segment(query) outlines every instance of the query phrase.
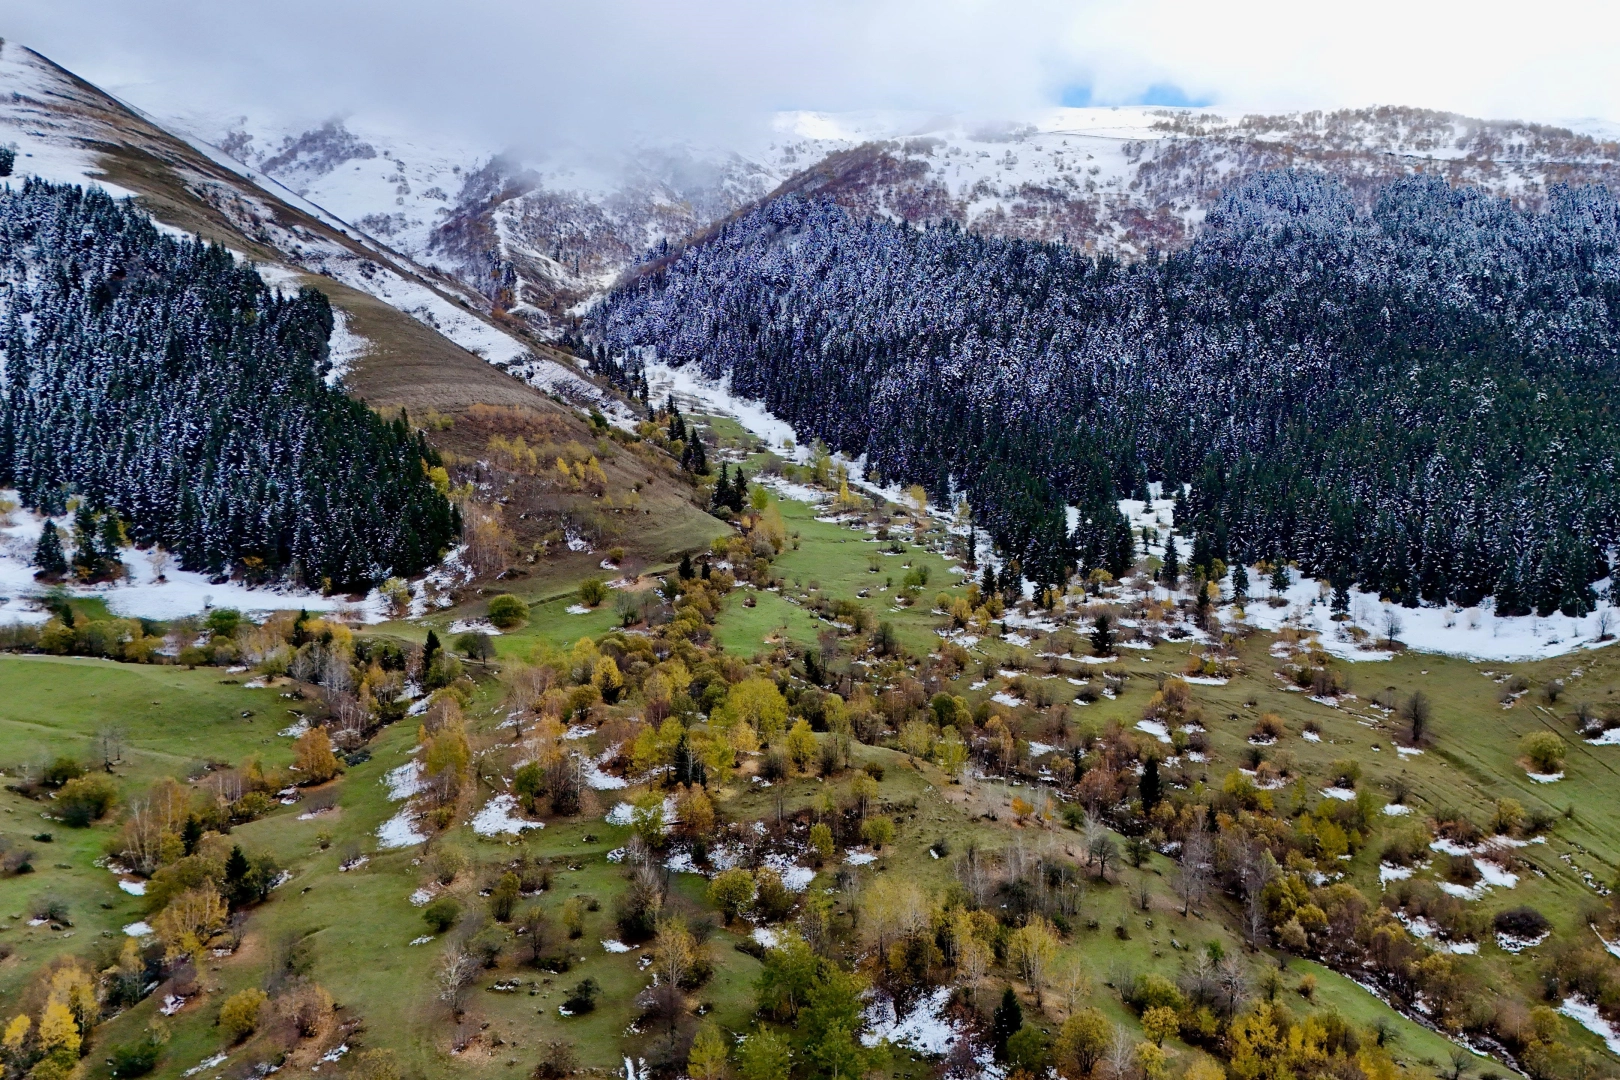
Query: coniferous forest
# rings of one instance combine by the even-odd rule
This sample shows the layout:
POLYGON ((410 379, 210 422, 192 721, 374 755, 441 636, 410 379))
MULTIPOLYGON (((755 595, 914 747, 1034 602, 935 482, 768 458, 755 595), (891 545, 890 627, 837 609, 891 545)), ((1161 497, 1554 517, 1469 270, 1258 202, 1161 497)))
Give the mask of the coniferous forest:
POLYGON ((770 202, 648 269, 597 307, 587 331, 614 357, 606 366, 634 384, 648 349, 671 364, 696 363, 834 448, 867 458, 885 480, 924 484, 935 497, 965 490, 979 523, 1038 582, 1058 581, 1069 567, 1107 566, 1130 541, 1113 500, 1141 493, 1148 481, 1192 485, 1181 527, 1204 562, 1287 558, 1306 572, 1409 602, 1495 598, 1499 613, 1589 611, 1616 539, 1617 374, 1620 352, 1620 206, 1606 188, 1555 189, 1532 208, 1423 176, 1391 182, 1367 202, 1325 175, 1278 171, 1253 178, 1216 205, 1189 249, 1127 266, 1059 246, 856 218, 832 204, 790 197, 770 202), (1064 504, 1081 507, 1080 528, 1066 533, 1064 504))
POLYGON ((0 191, 0 337, 4 350, 3 398, 0 402, 0 481, 17 488, 25 505, 60 514, 70 498, 121 519, 131 541, 165 546, 186 569, 357 587, 391 573, 416 573, 435 561, 460 529, 456 511, 425 474, 437 456, 403 419, 388 422, 326 382, 333 315, 325 295, 308 288, 284 298, 223 247, 162 234, 142 211, 103 192, 30 180, 19 190, 0 191))

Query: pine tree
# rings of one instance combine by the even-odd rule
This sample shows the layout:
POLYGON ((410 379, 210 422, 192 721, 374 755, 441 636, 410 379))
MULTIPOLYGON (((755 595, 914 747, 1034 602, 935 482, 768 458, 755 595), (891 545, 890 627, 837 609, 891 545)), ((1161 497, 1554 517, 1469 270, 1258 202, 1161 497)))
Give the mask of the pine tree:
POLYGON ((711 511, 717 512, 727 508, 730 503, 730 495, 727 464, 722 463, 722 468, 711 499, 711 511))
POLYGON ((993 1052, 998 1060, 1005 1060, 1007 1041, 1023 1027, 1022 1009, 1013 987, 1009 986, 1005 989, 1001 1002, 993 1012, 991 1032, 993 1052))
POLYGON ((1334 616, 1347 616, 1350 609, 1350 600, 1349 589, 1341 576, 1334 584, 1331 600, 1331 610, 1334 616))
POLYGON ((1144 813, 1150 813, 1162 799, 1162 787, 1158 759, 1153 756, 1147 756, 1143 762, 1143 771, 1138 785, 1144 813))
POLYGON ((1280 596, 1286 594, 1291 585, 1291 581, 1286 562, 1279 556, 1275 561, 1269 584, 1273 592, 1280 596))
POLYGON ((1173 589, 1177 586, 1180 571, 1176 537, 1173 532, 1167 534, 1165 544, 1165 551, 1161 573, 1161 578, 1166 587, 1173 589))
POLYGON ((706 449, 700 434, 694 428, 691 433, 691 456, 690 471, 696 475, 703 476, 708 475, 710 470, 706 455, 706 449))
POLYGON ((986 600, 998 592, 996 571, 992 563, 986 560, 983 569, 980 587, 981 596, 986 600))
POLYGON ((1095 656, 1100 657, 1113 656, 1115 640, 1112 617, 1106 613, 1097 615, 1091 635, 1091 642, 1095 656))
POLYGON ((433 661, 442 648, 440 640, 434 630, 430 628, 427 633, 422 656, 422 669, 424 678, 433 661))
POLYGON ((1250 583, 1246 567, 1240 559, 1234 566, 1232 572, 1232 586, 1234 602, 1241 605, 1247 600, 1250 583))
POLYGON ((44 525, 42 532, 34 553, 33 561, 37 569, 36 577, 60 577, 68 572, 68 564, 62 549, 59 534, 55 524, 47 520, 44 525))
POLYGON ((691 580, 694 576, 694 571, 691 559, 690 553, 683 553, 678 569, 678 576, 680 580, 685 581, 691 580))

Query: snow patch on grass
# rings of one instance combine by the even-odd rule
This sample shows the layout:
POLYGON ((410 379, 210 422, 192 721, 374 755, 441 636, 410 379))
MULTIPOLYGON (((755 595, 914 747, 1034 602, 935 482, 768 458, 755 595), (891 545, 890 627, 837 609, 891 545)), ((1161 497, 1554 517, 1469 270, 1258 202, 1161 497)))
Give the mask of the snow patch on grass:
POLYGON ((529 821, 516 816, 517 802, 516 797, 508 793, 502 793, 491 798, 472 820, 471 827, 476 834, 485 836, 508 835, 521 835, 524 831, 544 828, 544 823, 529 821))

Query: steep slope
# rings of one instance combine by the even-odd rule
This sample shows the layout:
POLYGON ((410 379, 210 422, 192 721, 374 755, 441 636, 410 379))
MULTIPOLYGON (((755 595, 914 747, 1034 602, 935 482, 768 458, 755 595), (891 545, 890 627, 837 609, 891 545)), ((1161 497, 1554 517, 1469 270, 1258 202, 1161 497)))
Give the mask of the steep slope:
MULTIPOLYGON (((488 315, 479 296, 452 279, 424 268, 353 227, 261 176, 245 177, 227 157, 213 158, 37 54, 13 44, 0 45, 0 141, 17 147, 13 181, 32 175, 60 182, 97 183, 116 195, 130 195, 162 225, 214 240, 259 265, 267 281, 284 288, 310 284, 328 296, 338 323, 332 349, 346 388, 382 413, 446 414, 448 422, 476 407, 496 407, 528 414, 560 441, 591 445, 597 437, 577 409, 589 405, 621 419, 630 416, 622 401, 574 368, 567 357, 532 339, 521 325, 504 325, 488 315)), ((648 515, 624 540, 643 560, 658 560, 723 528, 692 504, 689 488, 662 471, 627 464, 607 467, 611 488, 639 485, 648 515)), ((475 453, 452 433, 440 430, 432 438, 475 453)))

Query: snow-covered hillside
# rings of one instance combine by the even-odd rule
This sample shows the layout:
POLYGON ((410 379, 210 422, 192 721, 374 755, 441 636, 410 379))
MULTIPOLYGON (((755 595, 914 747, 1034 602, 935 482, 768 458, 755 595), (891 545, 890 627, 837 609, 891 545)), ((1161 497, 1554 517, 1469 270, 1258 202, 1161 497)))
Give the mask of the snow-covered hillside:
POLYGON ((740 132, 733 146, 652 143, 593 161, 538 160, 353 118, 306 127, 262 118, 195 115, 172 120, 175 125, 424 264, 453 274, 497 307, 526 317, 543 332, 559 333, 557 317, 607 286, 662 241, 680 242, 778 189, 819 192, 864 213, 924 221, 948 220, 984 233, 1057 240, 1128 258, 1186 243, 1207 208, 1232 181, 1263 169, 1294 165, 1331 171, 1361 188, 1420 167, 1522 199, 1538 201, 1553 182, 1609 181, 1620 169, 1620 148, 1600 125, 1587 125, 1597 136, 1535 124, 1484 121, 1415 109, 1227 117, 1206 109, 1056 108, 1010 122, 897 112, 781 113, 762 135, 740 132))

